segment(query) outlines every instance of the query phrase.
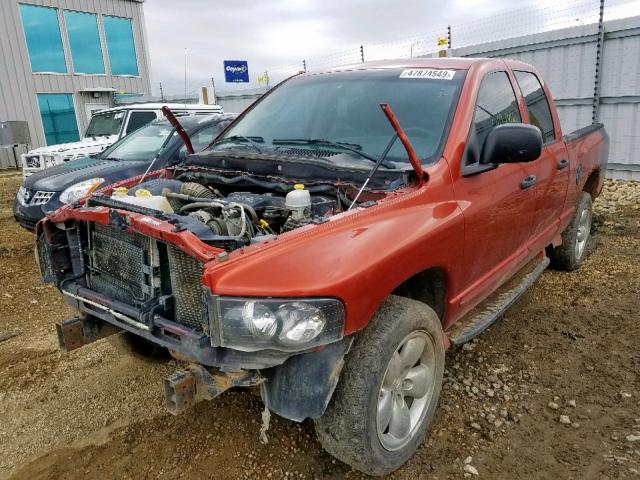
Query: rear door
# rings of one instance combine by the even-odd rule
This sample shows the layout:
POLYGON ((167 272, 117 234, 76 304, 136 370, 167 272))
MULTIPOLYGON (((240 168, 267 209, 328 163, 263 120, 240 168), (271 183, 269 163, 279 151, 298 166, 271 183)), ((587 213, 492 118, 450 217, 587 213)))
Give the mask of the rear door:
POLYGON ((546 92, 536 74, 530 71, 512 70, 525 102, 527 122, 540 129, 543 137, 543 150, 540 158, 533 162, 525 164, 527 174, 536 178, 535 190, 536 198, 531 236, 528 243, 533 251, 543 248, 548 244, 558 228, 559 220, 564 207, 569 178, 569 160, 566 148, 558 127, 554 122, 546 92))
MULTIPOLYGON (((476 174, 466 173, 473 170, 474 165, 463 165, 458 179, 454 179, 454 190, 465 217, 465 248, 464 252, 465 278, 464 284, 469 285, 457 298, 459 305, 463 311, 474 306, 478 301, 485 297, 514 273, 520 267, 527 256, 526 241, 530 237, 535 196, 534 189, 521 187, 528 174, 524 164, 505 163, 492 170, 476 174)), ((511 81, 506 71, 499 70, 489 73, 484 77, 480 85, 467 147, 477 145, 478 155, 473 155, 478 160, 486 137, 495 126, 505 123, 520 123, 522 119, 521 113, 511 81)))

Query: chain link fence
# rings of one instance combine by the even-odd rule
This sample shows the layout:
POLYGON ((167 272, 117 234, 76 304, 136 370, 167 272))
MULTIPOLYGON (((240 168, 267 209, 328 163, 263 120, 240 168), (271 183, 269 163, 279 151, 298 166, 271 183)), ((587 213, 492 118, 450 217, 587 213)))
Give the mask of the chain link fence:
MULTIPOLYGON (((565 2, 545 2, 541 5, 509 10, 503 13, 472 21, 440 26, 417 34, 390 42, 378 43, 365 43, 325 55, 305 58, 287 65, 260 65, 257 71, 268 72, 270 86, 302 70, 312 71, 369 61, 419 57, 437 54, 440 49, 457 48, 571 27, 597 23, 599 19, 600 0, 570 0, 565 2)), ((612 20, 640 14, 640 0, 607 0, 605 7, 604 21, 612 20)), ((247 89, 266 85, 262 84, 248 84, 247 89)))

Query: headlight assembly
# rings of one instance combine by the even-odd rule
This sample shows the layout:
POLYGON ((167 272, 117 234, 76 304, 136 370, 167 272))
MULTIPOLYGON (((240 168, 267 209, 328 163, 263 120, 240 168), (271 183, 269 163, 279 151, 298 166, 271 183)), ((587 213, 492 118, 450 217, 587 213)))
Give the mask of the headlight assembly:
POLYGON ((104 178, 93 178, 74 184, 63 191, 60 197, 60 201, 66 204, 71 203, 91 193, 104 182, 104 178))
POLYGON ((336 299, 268 299, 225 297, 214 297, 210 310, 211 332, 218 332, 212 335, 212 343, 221 346, 243 351, 253 351, 271 349, 286 351, 299 351, 340 340, 343 336, 345 311, 342 303, 336 299))

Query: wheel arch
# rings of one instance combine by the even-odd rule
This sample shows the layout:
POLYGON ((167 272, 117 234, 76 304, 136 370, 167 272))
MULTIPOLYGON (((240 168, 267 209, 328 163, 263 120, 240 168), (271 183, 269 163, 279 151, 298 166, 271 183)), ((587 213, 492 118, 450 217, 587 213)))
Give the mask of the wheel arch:
POLYGON ((414 274, 405 280, 392 291, 391 294, 420 301, 426 304, 433 309, 442 323, 445 317, 448 275, 445 269, 440 267, 430 267, 414 274))
POLYGON ((601 183, 600 178, 601 172, 599 168, 596 168, 590 173, 585 182, 583 186, 582 191, 588 193, 594 201, 600 192, 601 187, 601 183))

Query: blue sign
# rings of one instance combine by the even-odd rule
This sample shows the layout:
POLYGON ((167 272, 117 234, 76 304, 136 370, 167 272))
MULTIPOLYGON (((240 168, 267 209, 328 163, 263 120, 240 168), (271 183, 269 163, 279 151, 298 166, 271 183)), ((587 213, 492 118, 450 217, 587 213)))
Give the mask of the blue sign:
POLYGON ((237 61, 227 60, 223 62, 224 66, 225 80, 228 83, 249 83, 248 61, 237 61))

